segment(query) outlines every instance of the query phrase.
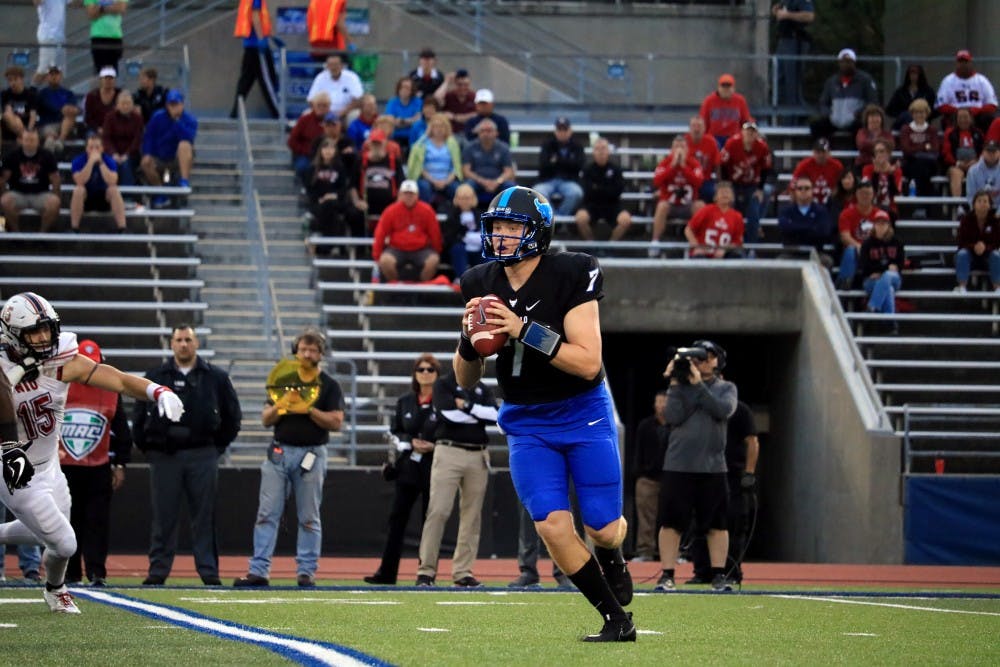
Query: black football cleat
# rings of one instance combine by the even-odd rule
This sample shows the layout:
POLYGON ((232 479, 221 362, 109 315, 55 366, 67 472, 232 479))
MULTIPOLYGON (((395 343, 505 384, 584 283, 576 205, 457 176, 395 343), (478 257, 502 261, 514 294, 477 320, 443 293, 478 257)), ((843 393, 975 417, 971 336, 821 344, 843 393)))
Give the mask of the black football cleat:
POLYGON ((585 636, 581 641, 588 642, 635 642, 637 635, 636 627, 632 621, 632 613, 628 612, 626 618, 617 620, 606 619, 604 625, 599 633, 585 636))

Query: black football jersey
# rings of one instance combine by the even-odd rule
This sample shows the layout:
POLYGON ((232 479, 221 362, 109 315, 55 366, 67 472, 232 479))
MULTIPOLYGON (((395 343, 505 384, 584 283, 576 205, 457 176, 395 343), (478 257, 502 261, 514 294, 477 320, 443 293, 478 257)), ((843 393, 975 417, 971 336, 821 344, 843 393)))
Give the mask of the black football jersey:
MULTIPOLYGON (((526 320, 531 319, 563 335, 563 323, 566 313, 582 303, 603 298, 603 274, 596 259, 583 253, 559 253, 541 256, 541 260, 525 284, 515 292, 510 285, 501 263, 492 261, 470 268, 461 278, 462 293, 465 299, 493 294, 501 298, 511 310, 526 320)), ((545 355, 511 338, 499 353, 496 362, 498 382, 505 401, 514 404, 536 404, 562 400, 588 391, 604 381, 604 369, 594 378, 589 380, 558 370, 545 355)))

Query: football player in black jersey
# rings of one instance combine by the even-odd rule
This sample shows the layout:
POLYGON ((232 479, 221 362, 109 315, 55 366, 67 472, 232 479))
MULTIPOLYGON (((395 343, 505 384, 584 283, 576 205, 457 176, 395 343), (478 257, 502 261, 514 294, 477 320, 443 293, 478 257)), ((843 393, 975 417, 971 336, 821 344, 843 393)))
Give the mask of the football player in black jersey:
POLYGON ((470 342, 466 323, 483 295, 494 294, 504 302, 487 308, 487 320, 509 335, 508 344, 499 351, 496 375, 505 399, 497 419, 509 442, 511 475, 519 497, 529 512, 553 559, 601 614, 605 624, 599 633, 582 638, 586 641, 635 641, 636 629, 623 607, 632 600, 632 582, 620 548, 628 527, 622 513, 622 478, 612 401, 605 383, 598 304, 603 295, 601 270, 595 258, 579 253, 546 254, 553 232, 552 207, 537 190, 513 186, 497 194, 480 220, 486 263, 471 268, 462 276, 461 287, 467 302, 460 343, 453 362, 456 376, 463 387, 472 387, 484 374, 484 362, 470 342), (586 531, 596 545, 593 556, 575 530, 567 490, 572 476, 586 531))

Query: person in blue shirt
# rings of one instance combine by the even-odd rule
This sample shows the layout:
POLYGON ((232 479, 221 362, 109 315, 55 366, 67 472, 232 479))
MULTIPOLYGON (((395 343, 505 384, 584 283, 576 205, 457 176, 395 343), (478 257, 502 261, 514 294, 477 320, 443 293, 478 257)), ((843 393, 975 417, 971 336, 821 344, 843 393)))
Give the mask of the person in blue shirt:
POLYGON ((273 118, 278 118, 280 114, 278 108, 278 78, 275 70, 274 61, 269 45, 269 40, 272 30, 271 21, 266 3, 262 0, 240 0, 238 8, 234 36, 242 38, 243 50, 240 75, 232 108, 229 114, 230 118, 236 118, 239 97, 247 98, 255 82, 259 82, 262 94, 273 118))
POLYGON ((87 137, 85 152, 72 160, 72 174, 75 187, 70 202, 70 221, 72 231, 78 232, 84 211, 111 211, 118 232, 124 232, 126 228, 125 208, 122 196, 117 186, 118 182, 117 166, 112 156, 104 153, 102 140, 99 134, 92 132, 87 137))
MULTIPOLYGON (((165 100, 165 108, 154 113, 146 127, 142 145, 142 156, 140 166, 148 184, 154 186, 162 186, 164 170, 169 168, 172 173, 178 175, 176 182, 179 187, 190 187, 189 179, 193 163, 195 138, 197 133, 198 122, 195 117, 184 110, 184 96, 180 90, 172 89, 167 92, 165 100)), ((167 201, 162 195, 153 199, 154 206, 163 206, 167 201)))
POLYGON ((70 90, 62 86, 63 73, 57 65, 52 65, 48 69, 45 79, 48 85, 37 90, 37 96, 39 115, 39 124, 45 148, 55 153, 62 151, 62 145, 72 134, 80 109, 77 105, 76 95, 70 90))
POLYGON ((396 82, 396 95, 387 102, 385 113, 394 117, 396 126, 391 138, 399 143, 404 150, 410 145, 410 130, 415 123, 422 118, 422 99, 413 95, 414 82, 407 76, 403 76, 396 82))

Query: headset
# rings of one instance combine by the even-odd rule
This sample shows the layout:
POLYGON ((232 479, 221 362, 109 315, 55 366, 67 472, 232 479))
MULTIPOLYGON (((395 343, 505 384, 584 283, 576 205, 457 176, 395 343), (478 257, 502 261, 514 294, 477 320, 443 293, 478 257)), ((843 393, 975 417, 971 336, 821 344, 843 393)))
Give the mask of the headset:
POLYGON ((692 342, 692 347, 701 348, 716 356, 718 363, 717 362, 716 372, 721 372, 726 367, 727 354, 724 348, 711 340, 703 339, 692 342))
POLYGON ((326 339, 323 333, 318 329, 314 327, 309 327, 296 337, 291 346, 291 355, 297 355, 299 342, 306 338, 310 339, 318 345, 321 357, 326 354, 326 339))

